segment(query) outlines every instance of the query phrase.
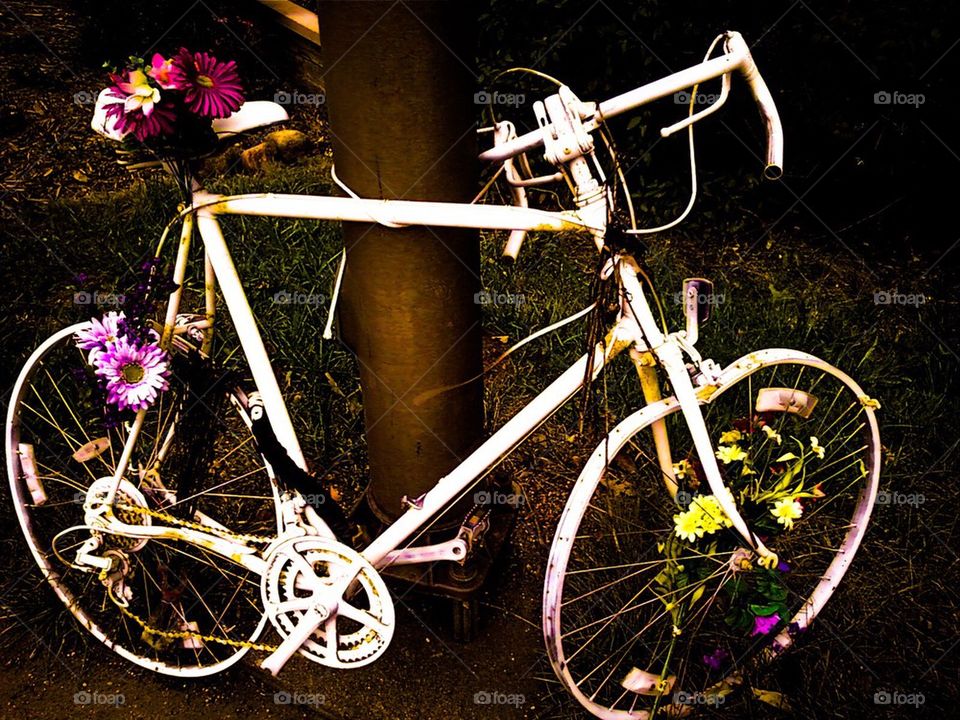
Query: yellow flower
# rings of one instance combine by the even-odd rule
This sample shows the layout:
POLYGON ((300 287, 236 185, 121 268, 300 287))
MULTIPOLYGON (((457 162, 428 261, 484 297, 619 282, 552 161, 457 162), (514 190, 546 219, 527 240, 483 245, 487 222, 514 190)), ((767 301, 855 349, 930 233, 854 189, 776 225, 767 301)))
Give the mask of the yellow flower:
POLYGON ((776 432, 773 428, 766 424, 761 427, 767 438, 774 440, 778 446, 782 443, 782 438, 780 434, 776 432))
POLYGON ((732 527, 732 521, 723 510, 717 498, 713 494, 696 497, 691 504, 691 508, 698 507, 702 515, 701 522, 705 533, 709 534, 723 527, 732 527))
POLYGON ((801 517, 803 510, 802 506, 798 500, 792 497, 788 497, 777 501, 771 510, 771 514, 777 518, 777 522, 783 525, 787 529, 792 529, 794 520, 801 517))
POLYGON ((741 431, 734 429, 723 433, 720 438, 720 443, 724 444, 735 443, 739 441, 742 437, 741 431))
POLYGON ((728 446, 720 445, 715 454, 717 458, 721 460, 725 464, 736 461, 742 461, 747 457, 747 453, 743 449, 736 445, 728 446))
POLYGON ((679 538, 693 542, 704 535, 704 529, 701 523, 702 517, 702 513, 699 508, 693 508, 674 516, 676 534, 679 538))
POLYGON ((825 448, 819 444, 818 437, 812 436, 810 438, 811 444, 811 448, 813 452, 819 459, 823 459, 825 452, 825 448))
POLYGON ((673 468, 674 474, 677 479, 685 478, 690 471, 690 466, 687 460, 684 459, 677 463, 673 463, 673 468))

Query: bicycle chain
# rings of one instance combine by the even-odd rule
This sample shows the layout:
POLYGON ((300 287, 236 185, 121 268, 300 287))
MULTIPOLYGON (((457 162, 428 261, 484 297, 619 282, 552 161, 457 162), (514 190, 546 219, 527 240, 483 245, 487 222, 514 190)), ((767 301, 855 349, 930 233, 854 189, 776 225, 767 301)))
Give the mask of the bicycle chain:
POLYGON ((228 530, 185 520, 172 515, 140 506, 117 503, 115 507, 121 510, 128 510, 181 526, 203 532, 253 543, 269 543, 277 539, 272 536, 262 536, 238 533, 228 530))
MULTIPOLYGON (((232 639, 205 634, 189 630, 177 631, 165 631, 153 627, 117 599, 110 588, 108 594, 121 613, 136 622, 147 634, 171 640, 194 639, 234 647, 270 652, 274 652, 279 646, 232 639)), ((145 515, 173 524, 201 531, 248 542, 263 543, 272 542, 276 538, 238 533, 185 520, 172 515, 140 506, 117 503, 116 508, 120 510, 127 510, 145 515)), ((101 575, 101 579, 107 575, 105 571, 101 575)))

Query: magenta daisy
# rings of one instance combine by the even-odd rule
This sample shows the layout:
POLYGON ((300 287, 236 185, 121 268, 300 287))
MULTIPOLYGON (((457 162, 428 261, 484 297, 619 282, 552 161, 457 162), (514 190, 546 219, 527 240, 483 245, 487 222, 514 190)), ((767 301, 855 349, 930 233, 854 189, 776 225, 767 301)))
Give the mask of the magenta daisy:
POLYGON ((124 338, 120 338, 96 359, 96 374, 101 376, 106 382, 107 402, 116 405, 119 410, 129 409, 137 411, 147 408, 155 402, 159 392, 166 390, 168 386, 167 378, 169 371, 167 353, 154 344, 141 345, 129 342, 124 338))
POLYGON ((123 312, 110 311, 101 319, 91 318, 90 328, 76 332, 77 347, 84 350, 89 350, 88 363, 94 364, 97 358, 120 338, 123 334, 120 329, 120 322, 125 316, 123 312))
POLYGON ((226 118, 238 109, 244 101, 242 86, 234 61, 223 63, 207 53, 192 53, 182 48, 177 55, 172 58, 168 75, 170 82, 184 93, 185 103, 190 111, 204 117, 217 118, 226 118))

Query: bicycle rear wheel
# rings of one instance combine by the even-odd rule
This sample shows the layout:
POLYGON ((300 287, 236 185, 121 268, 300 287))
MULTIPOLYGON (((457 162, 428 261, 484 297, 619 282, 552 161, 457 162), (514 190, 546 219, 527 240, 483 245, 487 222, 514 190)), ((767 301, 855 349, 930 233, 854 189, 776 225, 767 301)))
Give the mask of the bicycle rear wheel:
POLYGON ((571 695, 597 718, 675 717, 723 704, 757 663, 775 658, 809 627, 844 575, 864 535, 876 493, 880 463, 880 444, 874 410, 876 406, 847 375, 810 355, 784 350, 766 350, 747 356, 723 371, 721 383, 700 392, 706 426, 721 460, 722 476, 747 524, 780 559, 778 568, 763 568, 718 507, 700 467, 678 405, 672 398, 640 411, 623 421, 591 457, 569 498, 552 544, 544 593, 544 636, 551 665, 571 695), (676 500, 667 493, 649 426, 661 417, 666 422, 678 486, 676 500))
MULTIPOLYGON (((95 533, 84 525, 84 501, 102 490, 114 472, 131 428, 128 421, 111 427, 104 417, 102 395, 97 391, 85 353, 76 347, 75 334, 91 324, 81 323, 55 333, 32 354, 15 385, 7 417, 6 445, 10 486, 20 524, 31 551, 47 581, 83 627, 123 657, 149 669, 170 675, 195 676, 212 674, 236 662, 259 636, 264 624, 258 575, 217 555, 184 542, 162 539, 141 540, 101 532, 97 554, 114 562, 107 585, 93 568, 76 565, 76 550, 95 533)), ((243 395, 234 384, 245 376, 242 354, 234 356, 234 370, 214 369, 189 342, 171 352, 169 386, 148 410, 117 497, 118 517, 131 524, 192 525, 228 536, 239 534, 275 538, 278 530, 276 494, 269 472, 253 443, 243 395)))

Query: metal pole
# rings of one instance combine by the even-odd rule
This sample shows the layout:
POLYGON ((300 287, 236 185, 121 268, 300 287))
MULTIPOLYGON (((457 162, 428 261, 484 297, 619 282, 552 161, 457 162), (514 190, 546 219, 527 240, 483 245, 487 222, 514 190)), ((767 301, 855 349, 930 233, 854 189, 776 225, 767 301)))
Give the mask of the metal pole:
MULTIPOLYGON (((478 375, 482 369, 480 311, 474 295, 480 290, 478 232, 447 228, 392 228, 362 223, 344 223, 347 262, 339 311, 340 335, 358 358, 372 481, 367 496, 371 508, 384 521, 393 521, 402 510, 402 497, 416 498, 456 465, 480 441, 483 429, 482 383, 477 380, 416 405, 415 397, 423 392, 460 383, 478 375)), ((369 198, 470 202, 477 186, 474 92, 474 24, 468 16, 473 4, 423 0, 408 2, 319 0, 318 11, 325 84, 337 175, 356 194, 369 198)))

